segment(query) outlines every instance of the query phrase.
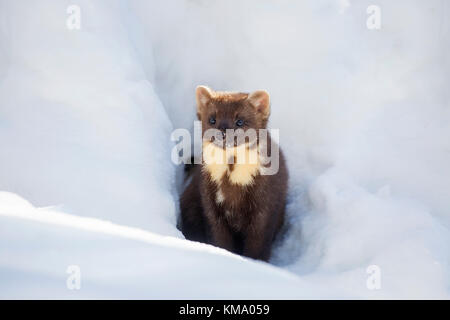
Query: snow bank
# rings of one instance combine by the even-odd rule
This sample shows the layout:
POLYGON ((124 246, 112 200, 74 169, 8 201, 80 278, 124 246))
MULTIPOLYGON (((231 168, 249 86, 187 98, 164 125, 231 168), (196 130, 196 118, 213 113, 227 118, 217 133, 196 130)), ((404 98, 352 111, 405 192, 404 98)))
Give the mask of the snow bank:
POLYGON ((29 2, 19 1, 3 1, 0 8, 2 24, 1 46, 8 60, 0 85, 0 190, 7 190, 19 194, 38 206, 59 205, 66 211, 79 215, 102 218, 167 234, 179 234, 174 227, 176 204, 172 195, 173 169, 170 159, 170 136, 172 126, 152 85, 148 80, 137 56, 125 24, 128 13, 126 6, 118 0, 94 4, 90 1, 76 1, 82 10, 82 30, 69 30, 66 26, 68 1, 45 1, 29 2))
POLYGON ((95 298, 112 299, 199 299, 207 297, 211 299, 284 299, 318 297, 338 297, 337 292, 322 286, 310 284, 287 272, 264 263, 251 261, 212 246, 160 235, 139 229, 122 226, 96 219, 75 216, 45 208, 37 209, 23 199, 13 194, 1 192, 0 197, 0 298, 83 299, 95 298), (79 289, 68 290, 67 282, 71 283, 68 268, 72 266, 78 267, 81 282, 79 289))

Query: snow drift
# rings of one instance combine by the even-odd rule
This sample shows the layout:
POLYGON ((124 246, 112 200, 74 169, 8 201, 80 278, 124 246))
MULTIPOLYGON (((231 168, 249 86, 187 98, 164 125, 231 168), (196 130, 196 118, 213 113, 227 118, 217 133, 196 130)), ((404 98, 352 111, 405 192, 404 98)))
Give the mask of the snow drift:
POLYGON ((331 290, 322 285, 310 284, 287 272, 264 263, 250 261, 218 248, 171 237, 158 235, 141 229, 122 226, 96 219, 75 216, 45 208, 38 209, 16 195, 2 192, 0 196, 0 228, 2 239, 0 246, 0 281, 1 285, 0 298, 83 299, 97 298, 108 299, 217 299, 285 299, 317 297, 341 298, 344 293, 331 290), (80 269, 79 290, 67 290, 71 265, 80 269))
MULTIPOLYGON (((5 205, 1 206, 1 278, 11 282, 0 290, 5 297, 21 297, 27 290, 29 297, 58 296, 61 272, 69 264, 83 264, 96 254, 98 265, 120 260, 120 267, 110 269, 109 279, 98 272, 88 273, 96 291, 80 290, 90 297, 228 297, 234 287, 227 282, 237 271, 255 291, 241 291, 241 297, 282 297, 450 298, 450 160, 449 57, 450 41, 449 4, 443 1, 355 1, 329 0, 293 2, 285 1, 232 1, 170 0, 163 3, 155 1, 76 1, 82 11, 82 30, 70 32, 65 26, 69 1, 0 1, 0 190, 16 193, 37 207, 56 206, 70 222, 73 214, 81 226, 90 224, 79 215, 147 230, 155 234, 183 238, 175 228, 178 193, 174 166, 170 161, 170 133, 173 128, 191 128, 195 116, 194 87, 204 83, 216 89, 250 91, 263 88, 272 93, 271 127, 280 129, 280 141, 290 168, 290 190, 285 238, 277 243, 272 263, 289 271, 295 285, 287 284, 277 269, 227 255, 217 249, 167 237, 156 238, 162 246, 125 240, 112 231, 114 240, 104 241, 99 228, 86 233, 55 223, 50 227, 31 220, 37 209, 30 205, 23 216, 5 205), (184 277, 207 280, 217 287, 200 286, 178 294, 172 277, 181 270, 184 277), (32 259, 30 249, 45 233, 53 243, 63 238, 67 253, 55 253, 51 245, 43 242, 36 254, 43 253, 41 260, 32 259), (366 8, 373 3, 381 7, 381 30, 366 29, 366 8), (381 269, 381 290, 367 290, 367 266, 376 265, 381 269), (121 274, 131 274, 131 270, 147 279, 142 283, 128 275, 119 287, 111 284, 110 279, 121 274), (260 286, 275 288, 276 295, 254 295, 260 286), (122 289, 123 296, 101 288, 99 283, 122 289), (175 270, 159 262, 176 259, 180 266, 175 270), (157 282, 160 290, 147 294, 144 288, 157 282), (164 245, 164 241, 181 243, 176 250, 164 245), (114 244, 124 249, 103 255, 114 244), (219 267, 224 260, 234 267, 219 267), (191 268, 200 271, 196 274, 184 271, 191 268), (158 261, 157 265, 148 266, 149 261, 158 261), (211 280, 220 273, 222 280, 211 280), (193 246, 201 253, 192 254, 193 246), (138 260, 148 253, 148 260, 138 260)), ((15 196, 8 193, 1 201, 15 196)))
POLYGON ((127 14, 120 2, 112 2, 108 5, 93 5, 90 1, 78 2, 83 9, 83 28, 79 32, 69 30, 66 26, 68 2, 39 1, 31 3, 8 1, 1 4, 2 19, 5 25, 2 35, 2 46, 9 62, 0 87, 0 116, 2 123, 0 130, 0 182, 0 189, 16 192, 38 206, 59 205, 65 210, 79 214, 147 228, 157 232, 172 233, 176 206, 170 191, 174 170, 170 161, 170 134, 172 126, 152 85, 145 76, 123 22, 127 14), (169 225, 161 230, 163 223, 169 225))

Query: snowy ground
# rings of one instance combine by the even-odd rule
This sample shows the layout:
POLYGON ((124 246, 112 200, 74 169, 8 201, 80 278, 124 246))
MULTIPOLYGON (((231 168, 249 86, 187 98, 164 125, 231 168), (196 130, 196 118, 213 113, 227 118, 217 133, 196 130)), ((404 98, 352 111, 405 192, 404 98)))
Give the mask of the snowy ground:
POLYGON ((450 3, 444 0, 362 1, 340 0, 282 1, 130 0, 24 1, 0 0, 0 298, 431 298, 450 298, 450 95, 448 88, 450 69, 450 3), (172 145, 170 134, 174 128, 192 128, 195 116, 194 87, 203 83, 217 89, 249 91, 262 88, 271 92, 272 104, 271 128, 280 128, 280 138, 290 171, 289 213, 284 236, 275 246, 272 265, 241 258, 217 248, 184 240, 176 227, 180 170, 170 160, 172 145), (381 30, 368 30, 366 8, 373 3, 381 8, 381 30), (75 4, 81 8, 81 30, 69 30, 66 25, 68 6, 75 4), (68 266, 79 266, 81 273, 81 290, 67 289, 68 266), (375 265, 380 269, 381 288, 369 291, 367 267, 375 265))

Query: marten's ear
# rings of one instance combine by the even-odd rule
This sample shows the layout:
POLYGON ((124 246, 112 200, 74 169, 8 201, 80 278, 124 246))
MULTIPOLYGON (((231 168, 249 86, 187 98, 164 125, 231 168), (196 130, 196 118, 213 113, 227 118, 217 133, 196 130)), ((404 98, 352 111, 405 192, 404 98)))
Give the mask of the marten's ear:
POLYGON ((257 112, 261 115, 263 119, 267 119, 269 117, 270 113, 270 98, 268 92, 267 92, 263 90, 259 90, 252 93, 248 96, 248 100, 255 108, 257 112))
POLYGON ((197 111, 197 113, 200 119, 200 115, 210 100, 212 99, 213 95, 213 91, 209 88, 205 86, 201 85, 196 87, 196 91, 197 111))

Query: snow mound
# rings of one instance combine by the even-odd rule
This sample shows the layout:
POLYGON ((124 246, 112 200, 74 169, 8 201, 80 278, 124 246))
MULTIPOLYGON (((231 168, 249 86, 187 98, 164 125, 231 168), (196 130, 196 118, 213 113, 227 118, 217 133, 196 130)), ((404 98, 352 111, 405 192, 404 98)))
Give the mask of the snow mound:
POLYGON ((8 0, 0 1, 0 190, 8 191, 0 196, 1 220, 1 294, 6 297, 80 297, 67 291, 63 282, 67 265, 79 263, 86 277, 82 297, 228 298, 275 297, 450 298, 450 152, 449 65, 450 39, 449 4, 444 1, 376 1, 381 10, 381 30, 369 30, 366 26, 368 1, 324 0, 309 2, 171 0, 164 3, 144 0, 76 1, 82 11, 82 30, 67 30, 66 23, 68 2, 47 0, 29 3, 8 0), (285 235, 275 246, 271 266, 227 254, 222 250, 185 241, 175 226, 179 186, 170 156, 171 149, 170 132, 175 128, 191 128, 195 118, 194 87, 203 83, 216 89, 247 91, 264 88, 271 94, 272 108, 270 127, 280 129, 280 140, 291 174, 285 235), (371 265, 380 268, 382 288, 370 291, 367 285, 371 265))
POLYGON ((97 219, 75 216, 47 208, 35 208, 25 200, 11 193, 0 192, 0 268, 1 298, 78 299, 100 298, 105 299, 199 299, 207 297, 211 299, 288 299, 314 297, 337 297, 337 293, 324 287, 309 284, 292 274, 264 263, 249 260, 212 246, 156 234, 140 229, 122 226, 97 219), (80 277, 79 290, 67 285, 73 267, 78 268, 80 277))
POLYGON ((170 136, 172 126, 153 86, 146 77, 125 26, 121 21, 126 19, 127 11, 122 2, 116 1, 95 5, 90 1, 79 1, 83 16, 81 31, 69 30, 66 26, 68 4, 45 1, 30 3, 2 1, 0 11, 5 22, 1 40, 8 63, 0 85, 0 189, 18 193, 37 206, 61 206, 63 210, 85 216, 96 217, 145 228, 159 233, 178 234, 174 227, 176 204, 171 193, 174 177, 170 154, 170 136))

